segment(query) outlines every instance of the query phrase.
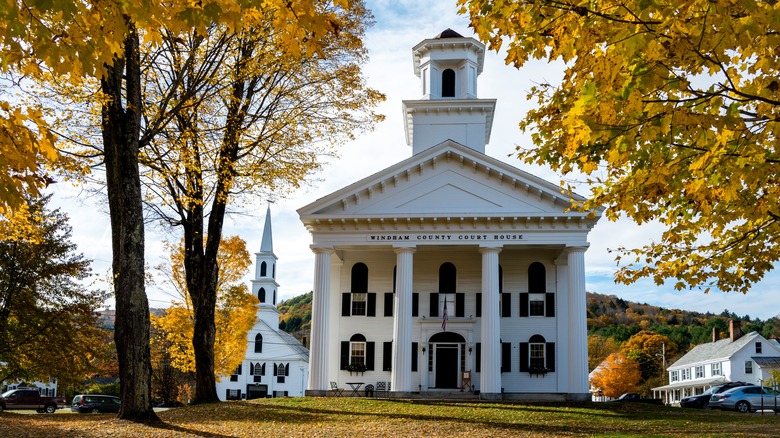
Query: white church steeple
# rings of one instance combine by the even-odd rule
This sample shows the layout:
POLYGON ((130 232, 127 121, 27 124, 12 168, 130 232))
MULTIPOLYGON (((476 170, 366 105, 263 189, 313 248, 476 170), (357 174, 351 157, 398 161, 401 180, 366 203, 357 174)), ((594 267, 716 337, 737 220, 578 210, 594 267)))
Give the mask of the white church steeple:
POLYGON ((485 46, 474 38, 467 38, 448 28, 436 37, 424 40, 413 48, 413 60, 415 73, 420 79, 422 99, 403 101, 407 144, 413 147, 414 155, 447 140, 455 141, 483 153, 490 138, 496 99, 479 99, 477 94, 478 76, 482 71, 484 62, 485 46))
POLYGON ((255 278, 251 281, 252 285, 252 294, 259 299, 257 316, 272 327, 277 328, 279 323, 279 316, 276 307, 279 285, 276 280, 276 272, 277 258, 273 251, 270 204, 267 209, 260 250, 256 254, 255 278))

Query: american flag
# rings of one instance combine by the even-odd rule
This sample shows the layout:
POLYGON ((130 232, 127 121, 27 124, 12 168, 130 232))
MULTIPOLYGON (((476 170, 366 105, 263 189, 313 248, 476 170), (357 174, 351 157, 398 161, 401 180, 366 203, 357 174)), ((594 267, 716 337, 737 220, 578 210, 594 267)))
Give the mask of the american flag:
POLYGON ((445 299, 443 309, 443 313, 441 327, 442 331, 446 331, 446 325, 448 316, 447 313, 447 303, 445 299))

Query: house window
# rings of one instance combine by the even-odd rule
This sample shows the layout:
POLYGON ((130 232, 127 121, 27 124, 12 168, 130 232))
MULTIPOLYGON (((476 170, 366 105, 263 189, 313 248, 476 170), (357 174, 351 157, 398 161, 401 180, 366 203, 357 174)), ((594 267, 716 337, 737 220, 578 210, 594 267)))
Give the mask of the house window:
POLYGON ((691 369, 689 368, 682 370, 682 380, 691 380, 691 369))
POLYGON ((366 363, 365 359, 366 355, 366 339, 363 335, 358 334, 351 336, 349 347, 349 365, 365 365, 366 363))
POLYGON ((531 370, 542 370, 546 368, 545 354, 546 348, 546 341, 543 336, 536 334, 529 339, 529 366, 531 370))
POLYGON ((450 69, 445 69, 442 73, 442 97, 455 97, 455 74, 454 70, 450 69))
POLYGON ((440 293, 439 296, 439 315, 445 315, 444 309, 446 304, 447 314, 448 319, 456 314, 456 293, 440 293))
POLYGON ((674 382, 679 381, 679 371, 674 371, 670 372, 670 382, 674 382))
POLYGON ((753 361, 751 360, 747 360, 749 361, 745 361, 745 374, 752 374, 753 372, 753 361))
POLYGON ((545 295, 540 293, 529 293, 529 316, 545 316, 545 295))
POLYGON ((721 367, 721 363, 720 362, 711 364, 711 372, 712 376, 718 376, 722 375, 721 367))
POLYGON ((254 352, 257 353, 262 353, 262 345, 263 339, 262 335, 258 333, 255 337, 254 352))
POLYGON ((701 366, 696 366, 695 369, 695 378, 699 379, 700 378, 704 378, 704 367, 703 365, 701 366))
POLYGON ((367 293, 353 293, 351 302, 352 304, 352 315, 361 315, 366 316, 366 301, 367 293))
POLYGON ((759 354, 762 353, 762 343, 760 342, 756 342, 755 345, 755 353, 759 354))

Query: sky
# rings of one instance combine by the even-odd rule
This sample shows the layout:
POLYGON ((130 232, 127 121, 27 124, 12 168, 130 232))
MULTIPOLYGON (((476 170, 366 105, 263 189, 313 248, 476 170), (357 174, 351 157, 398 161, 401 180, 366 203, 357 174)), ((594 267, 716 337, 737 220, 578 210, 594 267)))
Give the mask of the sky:
MULTIPOLYGON (((466 17, 458 15, 455 0, 366 0, 377 21, 365 36, 370 58, 364 69, 369 86, 384 93, 388 99, 378 108, 387 118, 372 132, 363 135, 340 150, 339 157, 325 164, 320 172, 312 176, 308 184, 285 199, 279 199, 271 205, 274 251, 278 258, 277 280, 280 284, 279 297, 284 300, 313 290, 314 257, 309 247, 312 239, 300 221, 296 210, 322 197, 411 156, 411 147, 405 143, 401 100, 421 98, 420 80, 414 75, 411 48, 422 40, 433 37, 449 27, 467 38, 473 36, 466 17)), ((658 286, 648 279, 629 286, 614 284, 613 275, 616 269, 615 254, 608 250, 621 246, 637 247, 660 235, 660 228, 653 224, 638 226, 627 220, 612 222, 603 217, 589 235, 590 248, 585 255, 587 291, 617 296, 626 300, 674 309, 719 313, 726 309, 739 315, 765 319, 779 314, 780 272, 772 272, 747 294, 715 292, 705 294, 698 290, 675 291, 670 284, 658 286)), ((505 65, 502 54, 490 51, 486 53, 483 74, 479 77, 478 92, 480 98, 498 98, 490 143, 486 147, 486 154, 557 184, 561 177, 548 169, 526 164, 511 156, 517 146, 532 147, 530 136, 519 130, 518 123, 535 104, 526 99, 526 94, 535 83, 546 81, 555 84, 562 76, 562 65, 530 62, 520 69, 505 65)), ((79 251, 92 260, 97 287, 108 288, 100 281, 109 274, 111 255, 110 230, 106 204, 99 199, 87 197, 75 187, 56 183, 54 203, 70 215, 74 241, 79 251)), ((224 235, 238 235, 244 239, 251 254, 259 251, 267 203, 266 199, 258 199, 244 215, 226 218, 224 235)), ((148 265, 155 266, 163 254, 162 243, 165 239, 175 241, 179 238, 151 227, 147 232, 146 256, 148 265)), ((156 285, 146 288, 151 307, 166 307, 174 297, 156 285)), ((587 195, 587 187, 582 187, 580 194, 587 195)))

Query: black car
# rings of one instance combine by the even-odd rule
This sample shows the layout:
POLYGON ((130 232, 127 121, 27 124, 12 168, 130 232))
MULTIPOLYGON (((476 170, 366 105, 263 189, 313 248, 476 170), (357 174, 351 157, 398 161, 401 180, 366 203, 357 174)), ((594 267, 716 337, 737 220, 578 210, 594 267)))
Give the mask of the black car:
POLYGON ((751 385, 743 382, 730 382, 720 385, 711 387, 708 390, 701 394, 684 398, 680 402, 680 406, 690 408, 708 409, 708 405, 712 394, 718 394, 733 388, 751 385))
POLYGON ((84 395, 75 395, 71 404, 71 409, 73 412, 84 413, 115 413, 119 411, 121 402, 119 397, 106 395, 84 394, 84 395))

